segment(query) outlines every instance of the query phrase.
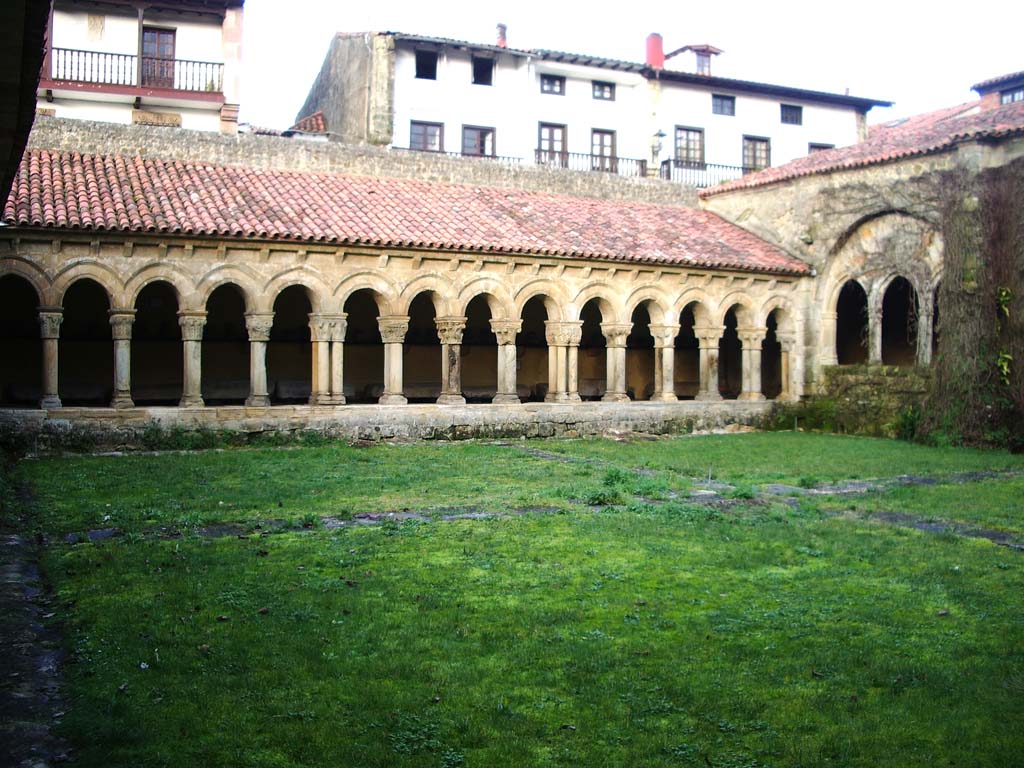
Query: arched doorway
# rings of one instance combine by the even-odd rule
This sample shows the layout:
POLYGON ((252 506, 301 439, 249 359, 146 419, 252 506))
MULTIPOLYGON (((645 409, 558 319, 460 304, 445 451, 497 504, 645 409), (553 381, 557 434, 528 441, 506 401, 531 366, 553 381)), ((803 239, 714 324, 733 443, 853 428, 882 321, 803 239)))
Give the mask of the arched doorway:
POLYGON ((312 354, 311 333, 309 325, 312 308, 307 287, 300 285, 292 285, 282 290, 276 298, 273 306, 274 316, 267 346, 267 384, 271 405, 308 403, 312 389, 312 354))
POLYGON ((886 289, 882 304, 882 363, 888 365, 907 366, 915 364, 917 356, 918 304, 916 293, 908 280, 902 277, 895 277, 886 289))
POLYGON ((742 391, 742 347, 738 334, 738 321, 737 310, 735 306, 727 311, 724 320, 724 331, 719 342, 718 389, 724 399, 737 399, 742 391))
POLYGON ((780 310, 776 309, 769 314, 766 323, 766 334, 762 342, 761 353, 761 391, 767 399, 771 400, 779 397, 783 390, 783 379, 782 348, 778 338, 780 310))
POLYGON ((631 314, 632 328, 626 339, 626 379, 627 393, 632 400, 650 400, 653 396, 656 387, 655 378, 655 354, 654 339, 650 329, 651 321, 651 301, 645 301, 638 304, 631 314))
POLYGON ((8 274, 0 277, 0 360, 4 361, 0 368, 0 406, 36 407, 42 395, 42 345, 38 309, 40 302, 35 289, 29 282, 20 276, 8 274))
POLYGON ((695 302, 691 302, 681 311, 679 321, 680 329, 674 341, 675 352, 674 383, 676 395, 681 399, 695 399, 700 390, 700 354, 699 341, 696 336, 695 331, 696 319, 695 310, 699 305, 695 302))
POLYGON ((381 312, 377 294, 372 289, 362 289, 353 293, 345 302, 344 311, 347 315, 347 320, 344 355, 344 393, 348 403, 377 403, 384 392, 384 347, 378 322, 381 312))
POLYGON ((409 403, 422 403, 435 402, 441 394, 442 348, 436 324, 437 312, 435 304, 438 297, 433 291, 419 293, 411 302, 408 313, 409 324, 405 339, 403 353, 404 393, 409 403))
POLYGON ((204 402, 209 405, 235 405, 244 403, 250 392, 250 347, 245 318, 246 304, 244 294, 238 286, 229 283, 220 286, 213 291, 206 303, 207 316, 203 331, 201 355, 201 389, 204 402))
POLYGON ((147 284, 139 294, 135 303, 136 314, 132 329, 131 348, 131 389, 133 402, 138 405, 164 406, 177 404, 181 400, 183 381, 183 361, 181 331, 178 320, 178 300, 175 288, 164 280, 147 284))
POLYGON ((469 303, 466 309, 467 318, 462 347, 463 363, 462 369, 463 393, 468 402, 490 402, 497 393, 497 339, 490 325, 493 316, 491 306, 496 300, 488 294, 481 294, 474 297, 469 303))
POLYGON ((105 406, 111 403, 113 393, 114 365, 113 339, 109 316, 110 302, 106 290, 95 281, 85 278, 77 281, 68 288, 63 297, 63 319, 60 331, 58 375, 59 396, 64 406, 105 406))
POLYGON ((517 361, 517 380, 519 387, 529 390, 523 401, 544 401, 551 391, 549 375, 549 359, 546 327, 545 322, 553 318, 549 316, 546 297, 538 295, 533 297, 524 305, 521 316, 522 326, 516 337, 517 361))
POLYGON ((868 308, 867 295, 862 286, 855 280, 849 280, 843 285, 838 298, 836 309, 836 351, 838 364, 843 365, 868 363, 868 308))
POLYGON ((580 316, 582 323, 580 349, 578 359, 579 394, 582 400, 600 400, 607 392, 607 342, 601 327, 601 322, 612 322, 611 312, 606 313, 602 307, 602 299, 595 298, 590 300, 583 306, 580 316))

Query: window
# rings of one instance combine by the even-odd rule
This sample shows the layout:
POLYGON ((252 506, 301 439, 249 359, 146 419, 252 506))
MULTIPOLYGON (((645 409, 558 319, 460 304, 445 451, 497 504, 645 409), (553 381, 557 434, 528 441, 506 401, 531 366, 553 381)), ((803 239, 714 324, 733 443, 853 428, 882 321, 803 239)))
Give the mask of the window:
POLYGON ((1004 91, 1000 93, 1001 105, 1024 101, 1024 88, 1019 88, 1017 89, 1004 91))
POLYGON ((547 75, 541 74, 541 92, 547 94, 564 95, 565 91, 565 77, 552 75, 547 75))
POLYGON ((759 137, 743 136, 743 167, 744 173, 753 172, 770 166, 770 142, 768 138, 759 137))
POLYGON ((591 170, 616 172, 615 144, 615 131, 595 129, 592 131, 591 170))
POLYGON ((143 27, 142 69, 141 74, 142 85, 161 88, 174 88, 175 30, 152 27, 143 27))
POLYGON ((566 167, 567 161, 566 126, 564 125, 539 123, 538 151, 537 162, 540 164, 558 167, 566 167))
POLYGON ((677 126, 675 130, 675 163, 677 167, 704 167, 704 129, 677 126))
POLYGON ((415 77, 419 79, 437 80, 437 67, 438 55, 436 51, 417 50, 415 53, 416 67, 416 72, 415 77))
POLYGON ((592 81, 592 91, 594 99, 605 100, 615 100, 615 85, 611 83, 599 81, 592 81))
POLYGON ((462 154, 476 156, 495 156, 495 129, 491 127, 463 126, 462 141, 462 154))
POLYGON ((484 85, 491 86, 493 80, 494 60, 486 57, 472 56, 472 80, 473 84, 484 85))
POLYGON ((811 154, 822 151, 830 150, 835 148, 835 144, 819 143, 808 143, 808 153, 811 154))
POLYGON ((785 124, 802 125, 802 107, 797 105, 793 105, 781 104, 781 122, 785 124))
POLYGON ((712 94, 712 108, 713 114, 735 116, 735 97, 726 95, 712 94))
POLYGON ((442 152, 444 145, 443 136, 443 124, 435 123, 411 121, 410 132, 410 149, 424 151, 442 152))
POLYGON ((711 74, 711 55, 708 53, 696 53, 696 74, 708 76, 711 74))

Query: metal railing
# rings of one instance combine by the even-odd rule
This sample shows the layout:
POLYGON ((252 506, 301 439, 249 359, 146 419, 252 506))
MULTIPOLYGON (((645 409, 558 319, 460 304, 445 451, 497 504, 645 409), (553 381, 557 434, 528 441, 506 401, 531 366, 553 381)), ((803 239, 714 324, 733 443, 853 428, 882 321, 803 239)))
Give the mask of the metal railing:
POLYGON ((709 187, 721 183, 741 178, 744 174, 759 170, 731 166, 675 160, 669 159, 661 163, 659 174, 660 178, 701 188, 709 187))
POLYGON ((524 160, 520 157, 478 154, 450 152, 412 147, 393 147, 393 149, 404 151, 417 152, 456 158, 466 158, 496 161, 509 164, 518 165, 523 164, 524 160))
POLYGON ((51 79, 100 84, 162 88, 194 92, 223 92, 224 65, 220 63, 149 57, 61 48, 52 48, 51 53, 51 79))
POLYGON ((580 171, 589 171, 606 172, 629 177, 645 177, 647 173, 647 162, 641 159, 574 153, 537 149, 535 153, 535 164, 551 167, 580 171))

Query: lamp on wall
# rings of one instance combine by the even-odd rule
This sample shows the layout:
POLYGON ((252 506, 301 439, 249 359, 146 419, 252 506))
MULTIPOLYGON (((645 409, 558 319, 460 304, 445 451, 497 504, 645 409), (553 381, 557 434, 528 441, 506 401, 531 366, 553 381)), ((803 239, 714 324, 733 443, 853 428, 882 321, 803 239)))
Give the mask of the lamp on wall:
POLYGON ((664 131, 659 130, 653 135, 651 144, 652 158, 653 163, 657 164, 661 152, 663 147, 663 140, 667 135, 664 131))

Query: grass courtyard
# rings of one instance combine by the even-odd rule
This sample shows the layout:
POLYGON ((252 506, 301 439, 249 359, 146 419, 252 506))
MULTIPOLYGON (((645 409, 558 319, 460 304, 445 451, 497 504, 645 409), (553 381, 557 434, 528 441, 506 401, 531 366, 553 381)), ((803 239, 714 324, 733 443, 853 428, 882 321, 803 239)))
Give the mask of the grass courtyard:
POLYGON ((1024 550, 1024 457, 853 437, 776 433, 660 439, 305 447, 34 460, 20 463, 12 481, 32 491, 20 510, 45 537, 44 568, 54 592, 54 616, 68 650, 64 673, 68 705, 60 729, 80 766, 713 766, 1016 766, 1024 754, 1024 550), (845 494, 836 483, 912 475, 918 479, 845 494), (966 527, 996 532, 1010 547, 955 532, 966 527), (928 531, 884 520, 883 512, 932 524, 928 531))

